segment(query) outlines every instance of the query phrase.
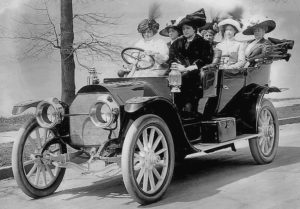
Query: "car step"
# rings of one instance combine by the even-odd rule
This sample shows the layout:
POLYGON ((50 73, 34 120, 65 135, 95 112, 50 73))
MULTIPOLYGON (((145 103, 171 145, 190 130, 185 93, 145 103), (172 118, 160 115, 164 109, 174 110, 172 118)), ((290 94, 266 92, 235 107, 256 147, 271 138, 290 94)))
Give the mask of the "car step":
MULTIPOLYGON (((233 144, 234 143, 238 141, 245 140, 246 140, 257 137, 261 136, 261 134, 242 134, 244 135, 237 136, 235 139, 228 141, 220 143, 199 143, 194 145, 195 148, 199 150, 199 152, 204 152, 208 153, 213 151, 214 150, 218 150, 218 148, 224 147, 227 145, 233 144)), ((230 146, 226 146, 228 147, 230 147, 230 146)))

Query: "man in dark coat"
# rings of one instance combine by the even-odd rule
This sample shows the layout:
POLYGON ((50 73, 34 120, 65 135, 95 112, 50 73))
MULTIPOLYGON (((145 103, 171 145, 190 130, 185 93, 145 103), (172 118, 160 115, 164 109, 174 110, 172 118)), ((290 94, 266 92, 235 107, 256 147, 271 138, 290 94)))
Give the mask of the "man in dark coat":
POLYGON ((169 68, 172 70, 179 70, 182 74, 182 80, 181 93, 175 95, 175 102, 179 110, 182 111, 183 110, 189 112, 197 112, 198 101, 201 96, 199 92, 200 80, 200 69, 204 66, 211 63, 213 58, 213 50, 211 44, 196 33, 197 32, 197 28, 202 26, 205 24, 206 20, 205 14, 203 9, 202 9, 190 15, 188 15, 182 19, 178 25, 183 31, 183 35, 173 42, 170 48, 168 64, 172 67, 169 68))

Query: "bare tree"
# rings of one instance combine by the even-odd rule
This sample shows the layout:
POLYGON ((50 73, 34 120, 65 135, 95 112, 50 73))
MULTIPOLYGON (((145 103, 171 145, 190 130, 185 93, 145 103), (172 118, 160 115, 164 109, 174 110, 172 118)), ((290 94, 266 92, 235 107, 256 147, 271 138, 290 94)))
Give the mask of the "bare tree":
POLYGON ((61 44, 60 48, 61 60, 61 68, 62 94, 61 99, 68 104, 71 104, 75 96, 75 73, 74 75, 75 66, 73 52, 73 43, 74 39, 73 24, 73 11, 72 0, 61 0, 61 21, 60 25, 61 33, 61 44))
MULTIPOLYGON (((78 66, 86 69, 90 69, 94 67, 92 63, 96 60, 107 60, 118 61, 119 53, 122 48, 118 42, 118 37, 125 35, 114 32, 109 33, 107 29, 118 24, 119 17, 112 17, 108 16, 104 13, 95 12, 83 13, 73 13, 73 4, 72 0, 63 0, 59 1, 47 0, 35 0, 23 5, 26 9, 19 18, 14 18, 13 22, 16 26, 14 31, 2 30, 1 38, 7 38, 12 39, 19 43, 21 49, 19 52, 19 58, 24 59, 31 57, 50 56, 55 52, 60 52, 61 64, 61 80, 62 84, 61 99, 69 105, 73 100, 75 95, 75 64, 74 57, 78 66), (60 18, 55 14, 57 6, 58 8, 60 3, 60 18)), ((86 4, 88 1, 82 2, 79 0, 74 4, 86 4)))

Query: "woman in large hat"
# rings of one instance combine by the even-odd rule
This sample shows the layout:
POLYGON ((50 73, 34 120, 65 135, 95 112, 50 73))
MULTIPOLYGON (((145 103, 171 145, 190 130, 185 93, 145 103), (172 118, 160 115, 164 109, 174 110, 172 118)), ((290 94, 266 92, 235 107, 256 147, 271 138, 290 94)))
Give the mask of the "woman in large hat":
POLYGON ((276 23, 272 20, 271 20, 264 18, 265 19, 255 20, 250 20, 250 23, 248 27, 243 32, 244 35, 254 35, 254 39, 249 41, 245 51, 246 60, 252 64, 253 66, 255 59, 266 57, 271 51, 271 42, 268 40, 264 38, 264 35, 274 30, 276 26, 276 23))
POLYGON ((235 35, 240 32, 241 32, 241 24, 239 21, 232 18, 228 18, 219 22, 218 26, 222 36, 222 41, 216 45, 216 49, 217 48, 222 51, 222 66, 219 66, 223 69, 229 69, 231 73, 235 73, 239 72, 238 69, 244 66, 246 62, 245 59, 244 48, 244 44, 240 42, 235 39, 235 35))
POLYGON ((182 72, 186 72, 196 70, 211 62, 213 54, 212 53, 212 48, 207 41, 205 41, 202 37, 197 34, 197 29, 202 26, 206 24, 206 17, 203 9, 202 9, 192 14, 187 15, 179 22, 178 27, 180 27, 184 35, 176 39, 170 48, 169 59, 168 63, 175 63, 171 67, 182 72))
POLYGON ((187 15, 179 22, 178 27, 182 29, 183 35, 175 40, 170 48, 169 59, 168 63, 171 65, 171 70, 177 70, 183 73, 182 82, 181 93, 176 96, 175 101, 177 105, 179 110, 183 109, 189 112, 197 112, 197 107, 199 98, 197 98, 197 90, 200 84, 199 71, 203 66, 212 62, 213 54, 212 46, 197 33, 197 28, 204 26, 206 22, 206 18, 205 13, 203 9, 202 9, 194 13, 187 15), (192 104, 187 106, 186 104, 192 104))
POLYGON ((170 49, 171 44, 179 37, 182 35, 182 31, 181 28, 178 27, 179 22, 181 21, 183 17, 180 17, 175 20, 172 20, 167 23, 165 28, 160 31, 159 34, 163 36, 168 37, 171 39, 167 44, 167 45, 170 49))

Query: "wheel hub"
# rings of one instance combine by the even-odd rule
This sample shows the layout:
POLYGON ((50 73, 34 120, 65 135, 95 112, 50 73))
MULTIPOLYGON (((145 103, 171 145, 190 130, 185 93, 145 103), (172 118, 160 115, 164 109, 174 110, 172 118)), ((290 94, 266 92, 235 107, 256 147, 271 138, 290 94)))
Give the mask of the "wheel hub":
POLYGON ((268 131, 268 135, 271 137, 275 136, 274 135, 274 128, 271 126, 269 126, 268 131))
POLYGON ((145 153, 144 162, 145 166, 147 169, 151 169, 159 162, 160 158, 159 156, 155 154, 151 149, 150 151, 149 151, 145 153))

